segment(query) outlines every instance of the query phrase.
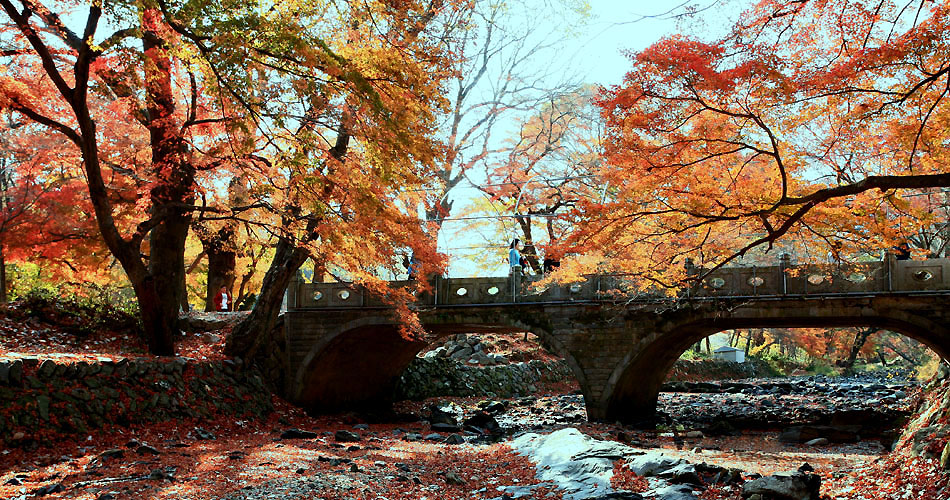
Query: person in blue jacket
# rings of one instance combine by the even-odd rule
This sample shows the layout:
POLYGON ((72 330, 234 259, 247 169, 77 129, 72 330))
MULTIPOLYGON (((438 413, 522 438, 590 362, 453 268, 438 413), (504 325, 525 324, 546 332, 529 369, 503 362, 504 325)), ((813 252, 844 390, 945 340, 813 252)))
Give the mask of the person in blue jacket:
POLYGON ((521 257, 519 249, 521 245, 520 239, 516 238, 511 242, 509 248, 509 252, 508 259, 510 266, 512 275, 516 272, 516 265, 519 271, 521 271, 521 257))

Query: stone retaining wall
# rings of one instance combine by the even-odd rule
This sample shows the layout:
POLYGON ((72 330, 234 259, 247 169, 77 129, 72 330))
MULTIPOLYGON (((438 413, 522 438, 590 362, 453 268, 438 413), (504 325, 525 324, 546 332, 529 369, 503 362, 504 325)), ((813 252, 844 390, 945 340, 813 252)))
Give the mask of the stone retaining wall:
POLYGON ((527 362, 490 366, 469 366, 450 358, 432 357, 428 358, 415 358, 397 382, 395 393, 396 400, 407 399, 419 400, 431 397, 454 396, 512 397, 529 395, 538 392, 541 383, 554 383, 573 379, 573 375, 567 364, 561 361, 547 363, 535 360, 527 362))
POLYGON ((201 420, 223 415, 263 416, 272 410, 271 397, 258 374, 252 371, 244 371, 233 361, 202 362, 180 358, 168 360, 127 360, 94 362, 62 363, 34 358, 26 358, 13 361, 0 362, 0 443, 14 445, 45 440, 45 435, 84 432, 110 424, 124 424, 161 421, 189 417, 201 420))
POLYGON ((667 377, 667 381, 673 381, 696 382, 700 381, 754 378, 774 376, 774 373, 765 362, 754 358, 748 358, 745 362, 741 363, 717 359, 687 360, 683 359, 677 360, 667 377))

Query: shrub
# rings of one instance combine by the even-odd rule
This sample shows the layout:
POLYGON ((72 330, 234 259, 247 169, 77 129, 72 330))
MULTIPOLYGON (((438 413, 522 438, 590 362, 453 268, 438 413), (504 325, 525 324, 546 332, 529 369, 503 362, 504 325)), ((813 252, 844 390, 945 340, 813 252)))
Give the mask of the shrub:
POLYGON ((137 304, 134 300, 124 297, 121 291, 94 286, 86 286, 82 292, 60 292, 50 287, 34 288, 8 306, 8 315, 25 318, 34 318, 57 326, 66 331, 80 335, 88 335, 102 329, 117 331, 128 330, 142 332, 137 304))

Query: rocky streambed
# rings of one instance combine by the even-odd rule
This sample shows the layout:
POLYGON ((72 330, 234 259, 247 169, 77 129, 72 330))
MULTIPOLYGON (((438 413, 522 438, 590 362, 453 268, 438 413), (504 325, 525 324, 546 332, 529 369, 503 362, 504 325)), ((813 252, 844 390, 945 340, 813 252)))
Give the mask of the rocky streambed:
MULTIPOLYGON (((131 441, 110 440, 113 449, 90 451, 84 457, 64 458, 50 466, 12 469, 0 476, 0 497, 29 498, 48 493, 50 498, 211 498, 257 500, 273 498, 376 499, 464 498, 469 499, 556 498, 585 499, 819 499, 819 490, 836 498, 899 498, 864 495, 861 483, 848 484, 858 467, 886 453, 886 448, 862 429, 854 436, 862 441, 840 444, 829 441, 830 432, 806 442, 779 439, 790 427, 822 424, 847 411, 907 411, 899 405, 909 402, 914 384, 887 380, 806 379, 729 382, 714 393, 709 385, 681 386, 699 392, 661 393, 659 405, 664 421, 650 430, 587 421, 582 397, 577 394, 528 396, 509 399, 446 398, 400 403, 402 421, 363 421, 369 417, 352 414, 311 418, 279 405, 267 422, 228 421, 229 429, 211 428, 207 435, 187 426, 139 430, 131 441), (762 423, 763 429, 734 426, 721 435, 707 413, 724 420, 739 414, 762 423), (763 426, 777 418, 790 425, 763 426), (814 415, 800 408, 814 404, 814 415), (850 487, 854 495, 837 495, 850 487), (889 403, 868 404, 876 398, 889 403)), ((947 498, 946 483, 915 480, 903 484, 914 498, 947 498)), ((914 462, 915 473, 928 464, 914 462)))
MULTIPOLYGON (((717 382, 678 382, 666 384, 658 400, 656 425, 659 430, 674 433, 692 431, 712 435, 737 435, 743 430, 781 430, 781 440, 788 442, 805 442, 820 438, 833 442, 850 442, 879 437, 892 438, 894 430, 907 418, 911 410, 911 395, 917 392, 918 382, 909 379, 886 376, 863 375, 855 377, 807 377, 717 382)), ((583 398, 580 394, 513 398, 507 411, 498 417, 504 427, 538 430, 568 424, 577 424, 587 421, 583 398)))

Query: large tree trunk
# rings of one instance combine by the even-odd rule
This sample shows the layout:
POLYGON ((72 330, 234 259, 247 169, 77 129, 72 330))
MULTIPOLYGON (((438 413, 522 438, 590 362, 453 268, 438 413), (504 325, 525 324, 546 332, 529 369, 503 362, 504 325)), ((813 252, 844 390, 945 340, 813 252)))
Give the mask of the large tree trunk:
MULTIPOLYGON (((233 329, 227 340, 225 351, 229 355, 242 357, 250 364, 265 362, 270 354, 259 352, 267 343, 272 342, 271 335, 278 318, 285 291, 291 280, 309 256, 308 250, 296 245, 285 237, 280 237, 270 266, 263 280, 259 297, 250 315, 233 329)), ((350 137, 347 131, 344 118, 338 126, 338 132, 334 146, 329 151, 330 156, 342 165, 347 154, 350 137)), ((313 240, 317 237, 318 218, 310 218, 304 233, 306 239, 313 240)), ((321 262, 317 267, 324 270, 321 262)), ((328 196, 331 193, 327 190, 324 194, 328 196)), ((265 366, 265 373, 269 372, 265 366)))
POLYGON ((308 257, 307 250, 296 247, 285 238, 279 238, 272 262, 263 280, 260 295, 250 315, 234 328, 227 340, 226 351, 229 355, 240 356, 250 363, 259 361, 258 356, 267 354, 260 352, 277 322, 285 291, 298 270, 308 257))
MULTIPOLYGON (((157 10, 146 9, 143 19, 143 46, 146 58, 145 67, 148 120, 147 124, 152 152, 152 168, 156 175, 155 185, 150 192, 153 212, 164 215, 162 221, 149 234, 150 247, 148 272, 152 277, 159 302, 158 309, 162 317, 161 323, 169 328, 160 335, 173 338, 178 336, 177 322, 184 291, 181 286, 184 272, 184 256, 185 242, 192 219, 190 211, 185 211, 181 206, 193 204, 195 170, 186 157, 186 148, 179 121, 175 114, 175 97, 172 90, 171 73, 171 60, 167 52, 167 45, 160 32, 164 25, 161 15, 157 10)), ((174 344, 165 354, 174 354, 174 344)))
POLYGON ((166 335, 172 338, 179 336, 177 324, 182 301, 186 300, 181 284, 184 278, 184 249, 191 216, 176 215, 171 217, 151 231, 150 238, 149 273, 153 278, 163 320, 170 328, 166 335))
MULTIPOLYGON (((142 280, 133 284, 143 323, 144 330, 150 353, 158 355, 171 356, 175 355, 174 336, 173 332, 177 331, 176 327, 168 323, 168 318, 162 307, 156 285, 152 276, 148 275, 142 280)), ((177 324, 177 313, 175 319, 177 324)))

